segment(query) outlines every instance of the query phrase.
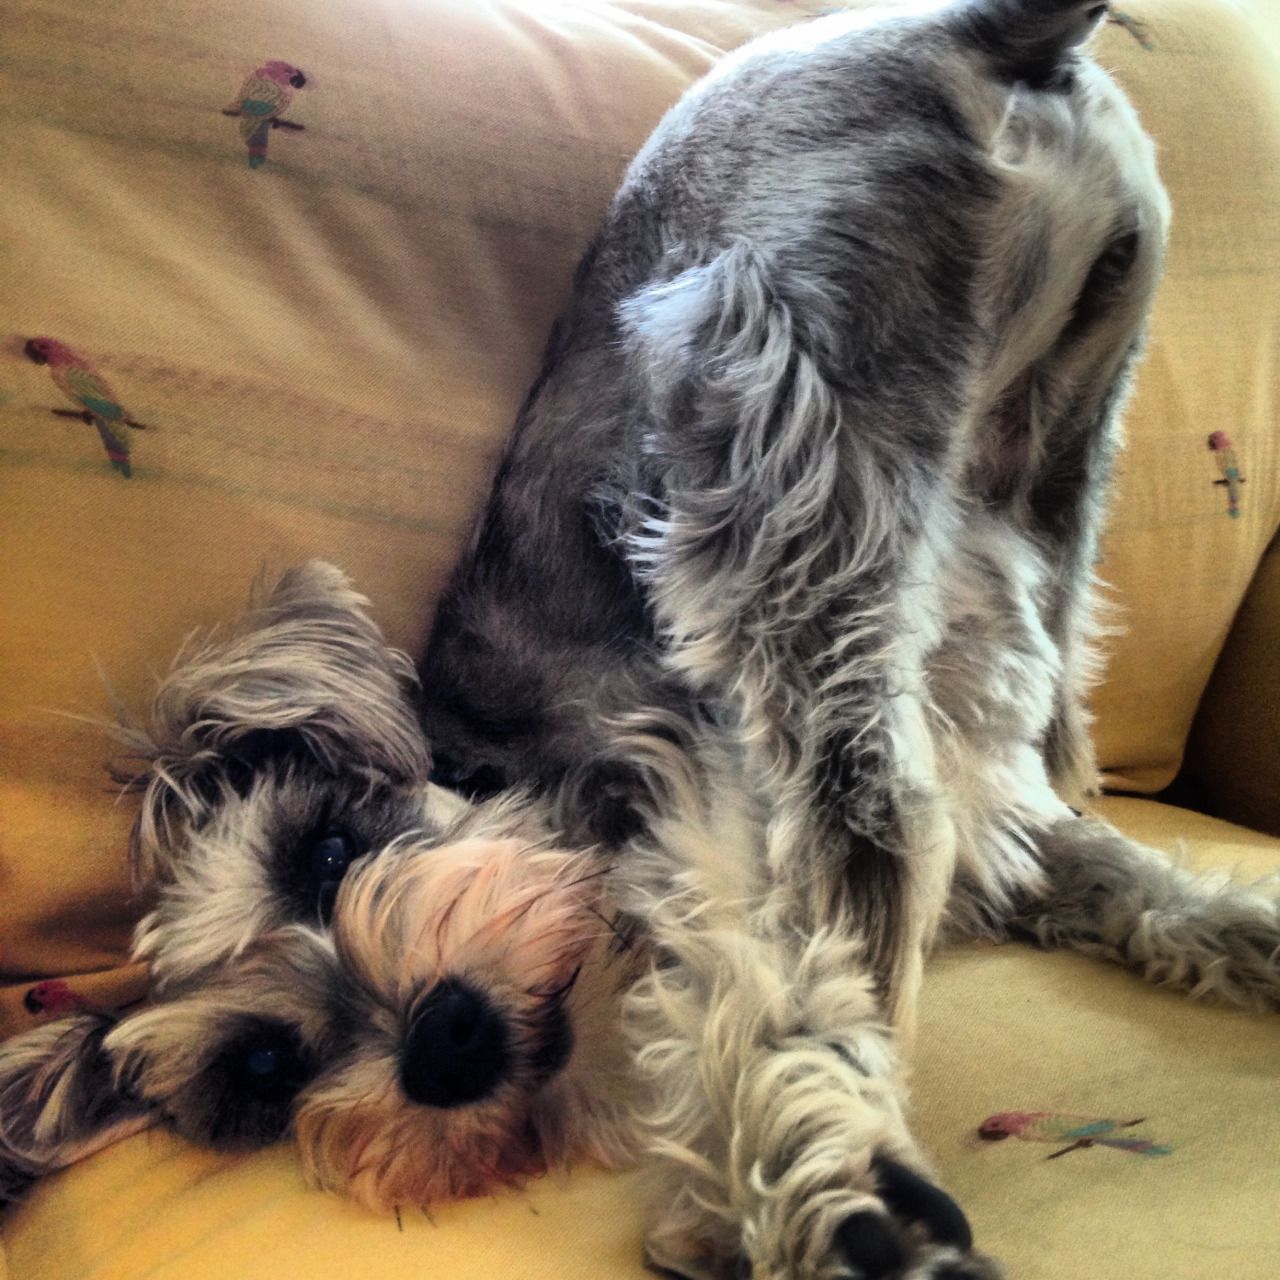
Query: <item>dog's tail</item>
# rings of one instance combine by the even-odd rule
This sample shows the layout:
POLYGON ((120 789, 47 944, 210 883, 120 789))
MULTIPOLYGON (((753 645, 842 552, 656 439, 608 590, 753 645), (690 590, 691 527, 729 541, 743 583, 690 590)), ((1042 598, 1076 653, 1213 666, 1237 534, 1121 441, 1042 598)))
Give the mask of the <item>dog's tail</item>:
POLYGON ((1012 81, 1023 81, 1035 88, 1052 88, 1061 83, 1076 48, 1086 41, 1110 11, 1106 0, 971 0, 957 5, 950 19, 959 38, 992 59, 998 73, 1012 81))

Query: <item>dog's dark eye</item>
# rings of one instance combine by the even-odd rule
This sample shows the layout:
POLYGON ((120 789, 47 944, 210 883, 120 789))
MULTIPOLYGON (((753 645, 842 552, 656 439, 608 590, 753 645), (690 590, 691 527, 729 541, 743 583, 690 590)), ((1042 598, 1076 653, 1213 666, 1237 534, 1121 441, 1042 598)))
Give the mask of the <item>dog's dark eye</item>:
POLYGON ((345 831, 338 829, 331 829, 320 836, 311 846, 308 857, 309 872, 318 885, 340 882, 355 854, 353 842, 345 831))
MULTIPOLYGON (((225 1048, 221 1061, 227 1079, 229 1111, 234 1110, 239 1117, 235 1125, 252 1123, 268 1128, 263 1112, 256 1111, 250 1115, 235 1106, 236 1099, 249 1100, 273 1111, 287 1110, 295 1096, 314 1074, 313 1064, 296 1033, 287 1026, 266 1020, 255 1020, 225 1048)), ((227 1116, 222 1116, 222 1128, 234 1127, 227 1116)))
POLYGON ((280 1050, 275 1047, 265 1046, 252 1049, 246 1054, 245 1067, 250 1077, 262 1080, 275 1078, 281 1073, 283 1060, 280 1050))
POLYGON ((306 884, 322 920, 328 922, 331 917, 339 886, 351 863, 359 856, 360 850, 351 834, 343 828, 332 826, 324 829, 303 847, 300 860, 306 884))
POLYGON ((1095 260, 1085 280, 1072 312, 1067 332, 1077 334, 1087 329, 1109 308, 1130 273, 1138 254, 1140 239, 1137 231, 1132 231, 1114 240, 1095 260))

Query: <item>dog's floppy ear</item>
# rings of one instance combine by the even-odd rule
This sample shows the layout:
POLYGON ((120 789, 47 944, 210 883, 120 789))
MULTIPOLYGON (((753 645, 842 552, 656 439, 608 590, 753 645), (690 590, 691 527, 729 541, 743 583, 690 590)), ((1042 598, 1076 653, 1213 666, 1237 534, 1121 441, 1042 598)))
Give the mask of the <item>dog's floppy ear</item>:
POLYGON ((264 598, 253 604, 229 637, 188 644, 158 687, 146 725, 125 725, 118 735, 130 750, 127 759, 114 765, 116 776, 144 796, 132 839, 135 874, 142 879, 162 873, 184 830, 202 825, 225 797, 243 792, 269 761, 306 760, 334 774, 407 783, 427 778, 428 751, 408 694, 415 678, 409 657, 389 647, 368 613, 368 603, 334 566, 315 560, 288 571, 264 598))
POLYGON ((962 39, 991 58, 999 74, 1011 81, 1024 81, 1033 88, 1052 88, 1059 84, 1067 85, 1062 75, 1075 48, 1084 42, 1106 16, 1109 8, 1105 0, 970 0, 957 6, 952 19, 962 39))
POLYGON ((111 1014, 79 1013, 51 1021, 0 1044, 0 1205, 16 1197, 32 1179, 69 1164, 130 1133, 154 1123, 157 1115, 119 1083, 102 1041, 117 1021, 111 1014))

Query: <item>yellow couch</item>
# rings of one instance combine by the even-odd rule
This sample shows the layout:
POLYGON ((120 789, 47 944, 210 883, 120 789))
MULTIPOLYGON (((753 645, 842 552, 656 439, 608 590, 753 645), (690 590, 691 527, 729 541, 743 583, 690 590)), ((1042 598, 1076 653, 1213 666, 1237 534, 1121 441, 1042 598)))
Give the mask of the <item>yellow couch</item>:
MULTIPOLYGON (((104 784, 106 673, 121 700, 136 707, 189 628, 233 616, 258 570, 321 554, 350 569, 395 642, 419 650, 426 622, 580 253, 628 159, 666 106, 727 47, 838 4, 786 0, 30 0, 5 12, 0 253, 0 758, 0 1037, 20 1031, 67 999, 121 1004, 139 996, 145 976, 125 962, 129 928, 146 898, 130 892, 123 855, 131 812, 104 784), (21 359, 25 339, 48 334, 74 347, 146 429, 130 433, 130 477, 112 467, 92 428, 49 410, 70 407, 45 370, 21 359), (276 57, 307 73, 259 166, 227 107, 250 71, 276 57)), ((1156 140, 1175 211, 1170 263, 1134 405, 1103 566, 1122 624, 1096 704, 1099 751, 1115 790, 1101 809, 1136 837, 1256 877, 1279 866, 1280 798, 1280 552, 1265 555, 1280 522, 1280 15, 1272 0, 1125 0, 1145 39, 1109 27, 1097 51, 1130 91, 1156 140), (1226 429, 1246 479, 1234 519, 1206 436, 1226 429), (1182 786, 1220 819, 1155 802, 1187 756, 1182 786)), ((1192 1004, 1084 959, 970 946, 936 957, 928 980, 914 1085, 916 1123, 980 1237, 1019 1280, 1274 1280, 1280 1266, 1280 1021, 1192 1004), (1043 1145, 975 1139, 985 1115, 1020 1108, 1135 1119, 1173 1154, 1156 1158, 1096 1147, 1047 1162, 1043 1145)), ((0 1279, 37 1280, 445 1276, 640 1277, 641 1204, 635 1177, 582 1170, 509 1197, 384 1218, 305 1188, 288 1145, 249 1158, 214 1157, 153 1130, 49 1179, 0 1219, 0 1279)))

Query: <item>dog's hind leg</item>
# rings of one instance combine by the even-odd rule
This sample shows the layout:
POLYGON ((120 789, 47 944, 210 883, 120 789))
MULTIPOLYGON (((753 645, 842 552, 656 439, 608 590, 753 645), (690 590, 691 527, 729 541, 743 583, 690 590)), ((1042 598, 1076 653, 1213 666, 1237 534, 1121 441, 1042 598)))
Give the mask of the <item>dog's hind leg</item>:
POLYGON ((1198 874, 1176 865, 1167 855, 1134 842, 1097 817, 1072 815, 1062 818, 1037 838, 1046 883, 1043 893, 1021 904, 1008 922, 1008 932, 1052 948, 1065 947, 1114 961, 1140 972, 1147 980, 1247 1008, 1280 1010, 1280 878, 1254 888, 1233 881, 1226 872, 1198 874))

